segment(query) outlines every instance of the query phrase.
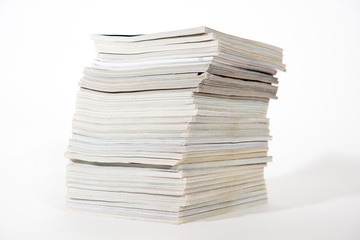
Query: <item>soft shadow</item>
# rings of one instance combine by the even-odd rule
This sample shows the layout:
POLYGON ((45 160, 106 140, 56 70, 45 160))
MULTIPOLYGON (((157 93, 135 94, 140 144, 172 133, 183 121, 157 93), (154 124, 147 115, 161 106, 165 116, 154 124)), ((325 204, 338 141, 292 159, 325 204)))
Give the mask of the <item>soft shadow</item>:
POLYGON ((256 207, 238 211, 202 220, 205 221, 213 221, 221 219, 235 218, 251 214, 262 214, 267 212, 280 211, 302 207, 315 204, 319 204, 339 198, 354 195, 360 195, 360 159, 352 158, 348 158, 337 156, 320 159, 298 171, 281 177, 266 179, 268 194, 268 204, 256 207))

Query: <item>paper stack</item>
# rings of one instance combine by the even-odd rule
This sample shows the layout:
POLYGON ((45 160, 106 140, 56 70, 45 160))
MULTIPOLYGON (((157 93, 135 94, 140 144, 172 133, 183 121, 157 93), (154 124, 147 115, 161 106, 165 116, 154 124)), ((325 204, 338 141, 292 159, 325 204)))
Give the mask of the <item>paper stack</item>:
POLYGON ((68 205, 70 209, 135 219, 142 219, 175 223, 181 223, 265 203, 267 199, 263 170, 271 158, 267 155, 269 135, 269 121, 266 117, 269 99, 276 98, 277 80, 274 76, 277 70, 285 70, 282 60, 282 50, 274 46, 229 35, 204 27, 146 35, 93 35, 98 54, 91 67, 85 69, 81 80, 73 122, 73 133, 66 155, 70 160, 67 171, 68 205))

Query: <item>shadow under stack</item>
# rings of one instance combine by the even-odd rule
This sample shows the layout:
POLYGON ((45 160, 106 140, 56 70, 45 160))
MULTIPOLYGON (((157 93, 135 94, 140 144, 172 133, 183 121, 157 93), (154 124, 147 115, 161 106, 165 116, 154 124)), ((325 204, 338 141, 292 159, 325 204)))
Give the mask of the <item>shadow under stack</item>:
POLYGON ((278 80, 274 76, 277 70, 286 70, 282 60, 282 49, 266 44, 229 35, 204 27, 152 34, 130 36, 122 35, 93 35, 97 52, 97 58, 91 67, 85 68, 77 98, 76 109, 73 119, 73 133, 65 156, 70 159, 67 170, 67 204, 70 209, 134 219, 140 219, 176 223, 182 223, 235 210, 266 203, 267 196, 264 178, 264 168, 271 159, 268 155, 269 121, 266 117, 269 99, 276 98, 278 80))

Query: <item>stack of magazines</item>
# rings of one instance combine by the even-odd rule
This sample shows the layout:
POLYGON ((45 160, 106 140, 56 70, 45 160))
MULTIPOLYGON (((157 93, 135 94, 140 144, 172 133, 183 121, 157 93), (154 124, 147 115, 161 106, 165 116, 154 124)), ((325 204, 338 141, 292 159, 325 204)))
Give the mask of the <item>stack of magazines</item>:
POLYGON ((190 29, 143 35, 92 35, 98 54, 91 67, 85 68, 77 98, 76 111, 73 118, 73 132, 66 154, 70 161, 67 170, 67 204, 70 209, 98 214, 112 215, 127 218, 177 223, 181 223, 266 203, 267 196, 264 178, 264 168, 271 159, 268 155, 269 121, 266 116, 270 98, 275 99, 278 81, 274 76, 278 70, 286 70, 282 60, 282 48, 222 33, 206 27, 190 29))

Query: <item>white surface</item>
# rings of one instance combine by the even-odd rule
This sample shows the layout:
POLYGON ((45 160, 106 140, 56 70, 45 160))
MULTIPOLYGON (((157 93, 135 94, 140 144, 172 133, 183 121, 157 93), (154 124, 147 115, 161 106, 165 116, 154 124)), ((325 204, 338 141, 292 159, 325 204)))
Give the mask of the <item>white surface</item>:
POLYGON ((1 158, 0 179, 1 194, 0 203, 0 239, 204 239, 360 239, 360 140, 360 95, 359 58, 360 54, 359 3, 355 1, 189 1, 101 1, 96 2, 80 1, 9 1, 0 2, 0 63, 1 69, 0 120, 0 154, 1 158), (279 101, 272 101, 269 114, 273 139, 270 146, 274 161, 266 170, 269 193, 268 205, 179 226, 66 213, 64 208, 66 160, 63 156, 71 130, 71 118, 74 110, 75 96, 83 66, 88 65, 96 54, 88 35, 95 33, 148 33, 192 27, 204 25, 225 32, 283 47, 288 71, 280 75, 279 101))

